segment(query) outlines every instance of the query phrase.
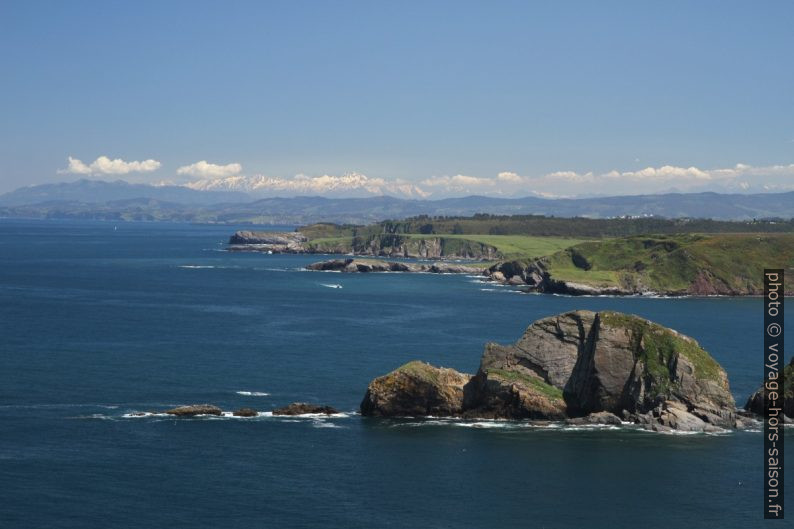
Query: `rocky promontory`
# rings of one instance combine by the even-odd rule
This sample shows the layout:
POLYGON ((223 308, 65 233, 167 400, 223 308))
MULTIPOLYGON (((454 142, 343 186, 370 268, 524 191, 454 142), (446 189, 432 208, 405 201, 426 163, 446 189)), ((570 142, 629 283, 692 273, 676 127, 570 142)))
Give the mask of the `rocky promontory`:
POLYGON ((237 232, 230 237, 228 249, 231 251, 245 251, 279 253, 303 253, 307 252, 307 246, 308 238, 300 232, 275 232, 247 231, 243 230, 237 232))
POLYGON ((509 345, 487 344, 477 373, 473 376, 419 362, 412 362, 372 381, 361 405, 361 415, 382 416, 441 416, 498 419, 568 420, 574 423, 614 423, 619 420, 635 423, 652 430, 712 431, 736 426, 735 403, 730 391, 726 374, 716 361, 691 338, 637 316, 613 312, 574 311, 538 320, 529 326, 518 342, 509 345))
POLYGON ((421 263, 386 261, 370 259, 360 259, 349 258, 323 261, 311 264, 305 267, 309 270, 320 271, 333 271, 349 273, 392 272, 410 272, 417 273, 421 272, 434 273, 449 273, 482 274, 482 268, 451 263, 421 263))
POLYGON ((528 291, 544 293, 575 295, 618 295, 657 294, 653 291, 633 288, 624 288, 616 286, 599 286, 555 279, 549 271, 547 261, 543 258, 527 261, 506 261, 495 264, 482 272, 491 281, 518 287, 523 287, 528 291))

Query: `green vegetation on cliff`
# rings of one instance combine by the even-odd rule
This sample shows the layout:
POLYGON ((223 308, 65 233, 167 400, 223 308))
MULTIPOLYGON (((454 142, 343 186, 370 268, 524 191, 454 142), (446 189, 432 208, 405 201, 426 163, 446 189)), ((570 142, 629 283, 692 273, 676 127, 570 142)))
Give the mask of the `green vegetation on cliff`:
POLYGON ((598 286, 616 286, 627 290, 709 294, 760 294, 763 289, 763 268, 792 268, 794 264, 794 234, 684 234, 667 236, 642 236, 580 243, 547 257, 547 269, 553 279, 570 282, 578 282, 598 286))
POLYGON ((521 372, 495 368, 489 368, 486 373, 490 378, 495 376, 509 382, 517 383, 528 387, 552 399, 563 399, 563 391, 553 385, 549 384, 539 377, 521 373, 521 372))
POLYGON ((607 326, 627 329, 631 336, 631 347, 637 358, 643 361, 645 373, 653 379, 660 390, 670 390, 672 365, 677 355, 681 355, 693 365, 696 377, 708 380, 719 381, 721 367, 695 340, 688 338, 660 325, 633 315, 603 310, 600 314, 601 322, 607 326))
POLYGON ((618 218, 553 217, 537 215, 520 215, 506 216, 479 214, 471 217, 437 217, 421 216, 398 221, 386 221, 368 226, 363 229, 389 233, 481 235, 510 235, 556 237, 593 238, 623 237, 646 234, 714 233, 787 232, 794 231, 794 220, 723 221, 707 219, 667 219, 659 217, 618 218))
POLYGON ((426 362, 415 360, 407 363, 394 370, 392 373, 402 372, 418 379, 423 380, 435 384, 439 384, 439 379, 438 370, 426 362))

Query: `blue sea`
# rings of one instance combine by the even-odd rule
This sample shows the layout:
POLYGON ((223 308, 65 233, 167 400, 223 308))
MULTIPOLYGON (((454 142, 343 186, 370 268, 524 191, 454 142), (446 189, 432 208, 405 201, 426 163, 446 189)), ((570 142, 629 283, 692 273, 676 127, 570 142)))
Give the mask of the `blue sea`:
MULTIPOLYGON (((742 405, 762 377, 762 304, 760 299, 695 298, 675 299, 568 297, 523 294, 461 275, 345 274, 302 271, 319 256, 230 253, 223 250, 235 226, 173 224, 1 220, 0 225, 0 527, 5 528, 683 528, 762 528, 762 434, 754 430, 715 435, 665 435, 626 428, 607 430, 528 426, 523 423, 369 419, 356 414, 369 380, 415 358, 474 373, 486 341, 514 342, 535 319, 574 309, 609 309, 635 313, 695 337, 727 370, 736 402, 742 405), (192 403, 213 403, 229 411, 246 405, 265 412, 296 400, 332 405, 344 413, 334 418, 174 418, 128 415, 192 403)), ((788 490, 794 469, 788 464, 788 490)))

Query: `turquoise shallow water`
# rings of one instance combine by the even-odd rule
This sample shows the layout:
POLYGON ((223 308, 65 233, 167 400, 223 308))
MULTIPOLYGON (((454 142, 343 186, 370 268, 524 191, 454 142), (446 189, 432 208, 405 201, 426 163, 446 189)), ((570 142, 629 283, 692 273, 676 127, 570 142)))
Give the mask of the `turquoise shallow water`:
POLYGON ((695 337, 726 367, 737 402, 743 403, 761 378, 761 299, 699 299, 577 298, 520 294, 463 276, 381 274, 349 275, 300 271, 317 256, 236 254, 220 251, 235 227, 168 224, 23 221, 0 222, 0 527, 333 527, 551 527, 575 528, 760 527, 762 439, 758 431, 715 435, 670 436, 629 430, 604 431, 530 428, 520 424, 362 419, 355 412, 369 380, 415 358, 473 373, 486 341, 513 342, 534 319, 573 309, 611 309, 636 313, 695 337), (210 402, 229 410, 246 405, 265 411, 296 400, 331 404, 346 413, 333 419, 209 419, 125 418, 125 414, 185 403, 210 402))

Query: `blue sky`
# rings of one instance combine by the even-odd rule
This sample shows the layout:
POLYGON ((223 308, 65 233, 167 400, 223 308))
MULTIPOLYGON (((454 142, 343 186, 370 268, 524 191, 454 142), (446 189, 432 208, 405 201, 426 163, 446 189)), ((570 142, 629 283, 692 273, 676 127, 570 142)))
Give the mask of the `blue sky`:
POLYGON ((433 197, 461 194, 548 195, 654 192, 670 189, 777 190, 794 188, 794 4, 787 2, 415 2, 291 1, 277 2, 50 2, 0 1, 0 115, 0 193, 23 185, 72 180, 84 177, 216 186, 220 177, 234 177, 273 193, 419 193, 433 197), (93 162, 103 155, 118 163, 93 162))

